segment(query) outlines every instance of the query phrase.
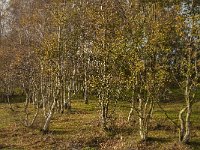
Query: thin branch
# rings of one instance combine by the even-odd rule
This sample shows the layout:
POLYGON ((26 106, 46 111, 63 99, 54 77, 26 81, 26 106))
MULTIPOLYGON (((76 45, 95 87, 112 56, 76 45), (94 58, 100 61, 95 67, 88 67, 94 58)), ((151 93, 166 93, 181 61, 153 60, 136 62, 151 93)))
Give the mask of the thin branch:
POLYGON ((164 109, 159 103, 158 101, 157 104, 159 107, 164 113, 167 118, 168 119, 179 129, 180 129, 179 125, 174 121, 172 120, 174 119, 170 118, 166 111, 164 109))

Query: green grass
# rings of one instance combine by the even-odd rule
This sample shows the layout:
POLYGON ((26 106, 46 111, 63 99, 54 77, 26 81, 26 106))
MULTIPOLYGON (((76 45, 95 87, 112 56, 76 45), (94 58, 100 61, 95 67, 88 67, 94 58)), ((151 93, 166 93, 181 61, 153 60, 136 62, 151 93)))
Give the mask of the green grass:
MULTIPOLYGON (((90 101, 89 105, 84 104, 84 102, 80 100, 73 100, 72 105, 72 113, 56 114, 55 115, 52 120, 49 134, 43 135, 40 131, 43 121, 43 117, 39 116, 33 128, 27 128, 22 126, 20 122, 23 117, 22 108, 22 103, 17 103, 13 104, 15 110, 19 112, 12 112, 5 103, 0 104, 0 149, 45 149, 77 149, 90 150, 103 149, 110 150, 114 149, 123 150, 129 149, 154 150, 168 150, 166 149, 176 150, 189 149, 200 150, 200 118, 199 116, 200 110, 199 111, 200 103, 196 103, 193 108, 192 123, 192 138, 191 143, 189 146, 178 143, 178 132, 175 126, 169 121, 161 110, 157 106, 154 115, 150 125, 149 140, 145 143, 139 143, 138 127, 137 123, 127 124, 127 118, 130 107, 128 102, 118 102, 116 113, 116 126, 115 133, 107 133, 101 130, 99 122, 99 111, 98 102, 94 100, 90 101)), ((173 120, 178 122, 177 118, 179 110, 182 108, 183 104, 179 102, 175 103, 163 103, 162 106, 173 120)), ((136 115, 134 119, 137 119, 136 115)))

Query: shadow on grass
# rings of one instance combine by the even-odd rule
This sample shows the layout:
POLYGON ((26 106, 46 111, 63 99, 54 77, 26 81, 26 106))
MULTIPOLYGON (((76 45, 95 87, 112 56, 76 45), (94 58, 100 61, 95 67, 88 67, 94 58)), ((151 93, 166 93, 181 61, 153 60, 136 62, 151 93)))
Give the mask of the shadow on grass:
POLYGON ((189 144, 190 146, 196 150, 200 150, 200 140, 196 141, 191 141, 189 144))
POLYGON ((158 122, 155 126, 151 126, 151 128, 154 132, 154 130, 159 130, 164 131, 162 130, 175 132, 177 131, 177 128, 174 126, 167 125, 159 123, 158 122))
MULTIPOLYGON (((25 102, 25 96, 21 95, 20 96, 18 95, 13 95, 11 96, 10 97, 10 103, 12 104, 25 102)), ((7 103, 7 97, 5 96, 1 96, 0 99, 0 103, 4 103, 2 104, 7 103)))
POLYGON ((67 114, 89 114, 92 113, 86 110, 83 110, 79 109, 81 110, 74 108, 73 107, 70 111, 66 111, 67 114))
POLYGON ((56 135, 60 135, 69 134, 70 132, 71 131, 61 130, 53 130, 48 132, 51 134, 56 135))
POLYGON ((108 140, 102 137, 95 137, 91 139, 85 143, 85 146, 92 148, 99 148, 101 143, 106 142, 104 141, 108 140))
POLYGON ((115 136, 120 134, 121 135, 122 134, 128 136, 126 135, 130 135, 136 131, 131 127, 125 126, 120 127, 114 126, 116 127, 109 128, 105 130, 107 134, 110 138, 115 137, 115 136))
POLYGON ((7 146, 0 144, 0 149, 3 149, 7 147, 7 146))
POLYGON ((147 141, 152 142, 157 142, 161 143, 170 142, 170 140, 171 139, 167 138, 153 137, 148 137, 147 141))

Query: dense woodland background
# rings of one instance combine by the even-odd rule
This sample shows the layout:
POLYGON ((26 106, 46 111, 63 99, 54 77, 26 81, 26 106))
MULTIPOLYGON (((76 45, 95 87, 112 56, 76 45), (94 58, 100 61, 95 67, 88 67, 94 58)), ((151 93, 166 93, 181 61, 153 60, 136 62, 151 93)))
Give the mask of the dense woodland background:
POLYGON ((200 110, 200 90, 199 86, 200 80, 200 0, 194 0, 0 0, 0 116, 2 121, 0 125, 0 148, 21 149, 130 149, 200 149, 200 110))

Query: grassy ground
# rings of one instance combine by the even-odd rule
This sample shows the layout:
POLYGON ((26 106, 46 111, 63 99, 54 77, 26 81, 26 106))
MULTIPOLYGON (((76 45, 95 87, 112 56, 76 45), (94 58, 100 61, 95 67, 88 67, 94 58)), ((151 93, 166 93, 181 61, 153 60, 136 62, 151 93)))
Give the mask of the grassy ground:
MULTIPOLYGON (((29 149, 27 150, 36 149, 38 150, 43 149, 55 149, 80 150, 78 149, 89 150, 103 149, 110 150, 114 149, 121 150, 136 150, 134 149, 143 150, 180 150, 189 149, 200 150, 200 118, 199 116, 200 110, 199 111, 200 103, 196 104, 193 109, 192 122, 192 140, 190 145, 183 145, 177 142, 178 140, 178 131, 174 125, 170 122, 159 108, 156 108, 152 121, 150 125, 149 140, 144 143, 140 143, 138 134, 137 123, 127 124, 127 116, 130 108, 128 102, 119 102, 118 104, 116 118, 116 127, 115 132, 106 133, 102 131, 100 127, 98 113, 98 103, 92 100, 89 105, 84 104, 81 100, 74 100, 72 104, 73 108, 71 113, 57 114, 53 118, 49 134, 43 135, 39 130, 43 122, 41 118, 37 119, 34 128, 27 128, 22 126, 20 122, 23 115, 23 113, 18 112, 14 112, 9 109, 7 104, 0 104, 0 149, 29 149)), ((184 105, 178 102, 176 103, 164 103, 162 105, 169 115, 174 121, 178 121, 178 112, 182 107, 184 105)), ((22 104, 17 102, 14 106, 15 110, 21 110, 22 104)))

